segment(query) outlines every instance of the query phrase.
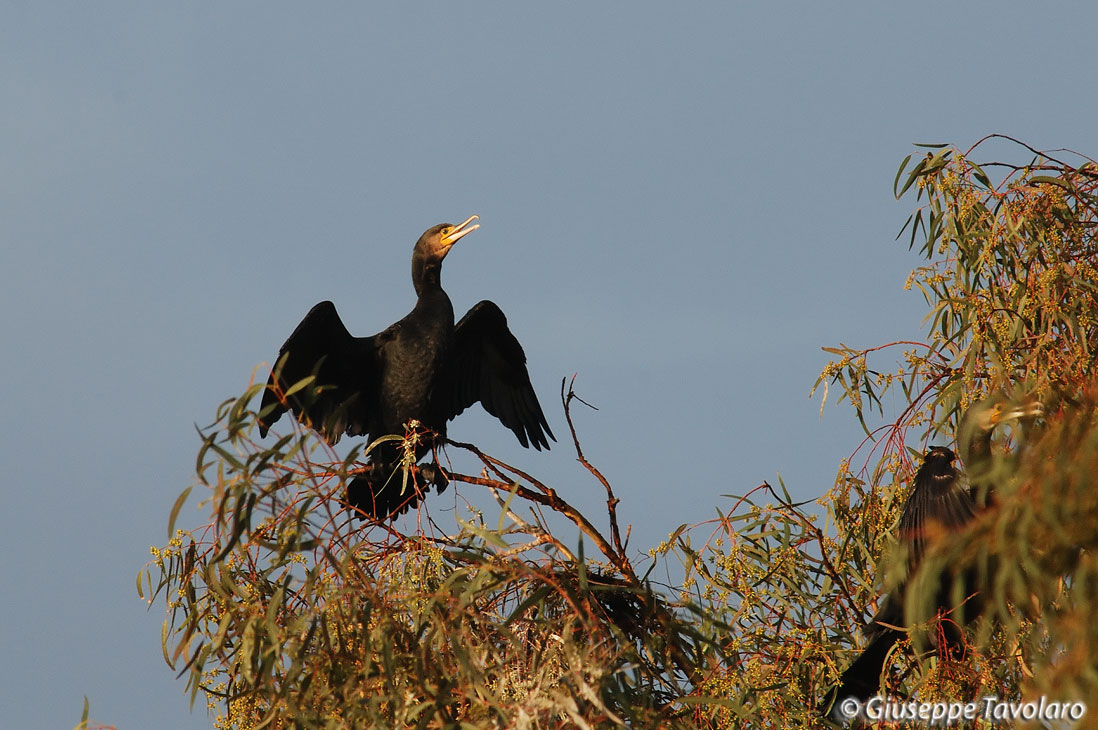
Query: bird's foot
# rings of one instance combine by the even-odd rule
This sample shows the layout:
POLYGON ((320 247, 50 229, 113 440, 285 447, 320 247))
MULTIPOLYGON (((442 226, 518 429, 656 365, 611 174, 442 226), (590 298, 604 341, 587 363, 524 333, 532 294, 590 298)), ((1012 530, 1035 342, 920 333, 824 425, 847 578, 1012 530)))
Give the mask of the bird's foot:
POLYGON ((426 484, 433 484, 436 488, 437 493, 441 493, 445 491, 449 484, 449 480, 442 468, 435 462, 430 464, 424 464, 417 467, 419 473, 424 479, 426 484))

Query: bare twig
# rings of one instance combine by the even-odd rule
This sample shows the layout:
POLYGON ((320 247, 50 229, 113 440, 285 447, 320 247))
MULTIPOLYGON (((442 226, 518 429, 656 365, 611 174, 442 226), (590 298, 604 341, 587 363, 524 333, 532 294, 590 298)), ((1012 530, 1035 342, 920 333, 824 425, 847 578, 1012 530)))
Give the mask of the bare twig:
POLYGON ((609 482, 600 471, 585 458, 577 434, 571 414, 571 401, 574 399, 594 409, 592 405, 577 396, 574 391, 575 373, 569 382, 562 378, 561 397, 566 419, 572 438, 578 461, 602 484, 607 493, 607 506, 612 538, 615 549, 622 559, 625 560, 625 550, 621 539, 616 510, 619 500, 614 494, 609 482), (565 388, 566 381, 568 385, 566 392, 565 388))

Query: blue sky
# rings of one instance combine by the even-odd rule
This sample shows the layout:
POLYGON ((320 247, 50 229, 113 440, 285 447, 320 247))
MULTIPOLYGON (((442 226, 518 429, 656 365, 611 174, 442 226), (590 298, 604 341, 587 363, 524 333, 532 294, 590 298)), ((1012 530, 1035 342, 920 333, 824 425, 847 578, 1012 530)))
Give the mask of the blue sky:
MULTIPOLYGON (((970 143, 991 132, 1098 155, 1093 45, 1098 9, 1094 3, 593 3, 195 4, 9 2, 0 11, 0 361, 5 407, 0 413, 6 506, 0 517, 2 711, 5 727, 71 728, 87 694, 95 720, 127 729, 210 727, 160 657, 161 608, 137 600, 133 581, 152 544, 164 543, 167 511, 190 479, 198 443, 193 424, 210 422, 218 402, 240 392, 314 302, 332 298, 352 332, 370 335, 407 313, 414 301, 409 274, 410 247, 428 226, 480 214, 482 228, 455 247, 442 278, 459 314, 483 297, 499 303, 526 350, 536 388, 558 438, 567 434, 557 395, 561 379, 578 372, 577 391, 601 410, 576 413, 586 455, 613 481, 638 554, 679 525, 711 518, 724 499, 781 474, 796 498, 814 498, 830 487, 838 462, 860 443, 860 430, 846 406, 820 408, 807 394, 832 344, 864 346, 919 336, 922 297, 901 287, 916 257, 893 239, 914 203, 892 199, 892 176, 914 142, 970 143)), ((594 515, 603 497, 564 441, 548 453, 527 452, 499 425, 478 411, 456 420, 450 432, 540 476, 594 515)))

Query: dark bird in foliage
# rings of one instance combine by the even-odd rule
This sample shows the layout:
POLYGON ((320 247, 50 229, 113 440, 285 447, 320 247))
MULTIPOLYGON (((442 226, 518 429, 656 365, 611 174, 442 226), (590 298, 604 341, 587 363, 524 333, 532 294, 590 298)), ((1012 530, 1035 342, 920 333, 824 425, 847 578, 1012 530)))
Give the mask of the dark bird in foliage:
MULTIPOLYGON (((442 262, 455 242, 479 227, 475 214, 459 225, 439 224, 425 231, 416 244, 412 255, 412 280, 418 299, 410 314, 373 337, 354 337, 349 333, 329 300, 314 306, 282 346, 258 411, 262 437, 288 408, 301 421, 318 431, 329 443, 335 443, 344 434, 374 438, 405 433, 405 425, 415 419, 425 431, 413 451, 417 462, 446 436, 447 423, 477 401, 516 435, 523 447, 549 448, 548 439, 554 439, 530 381, 524 350, 509 329, 503 312, 492 301, 479 301, 456 325, 451 301, 439 282, 442 262), (294 392, 290 389, 311 376, 316 377, 294 392)), ((400 514, 417 504, 421 495, 413 479, 406 485, 401 467, 404 451, 399 441, 385 441, 371 451, 369 471, 348 484, 348 505, 377 520, 400 514)), ((443 491, 447 480, 435 463, 417 470, 443 491)))
MULTIPOLYGON (((956 469, 954 452, 942 446, 930 447, 915 477, 913 489, 902 510, 898 526, 899 538, 906 548, 909 576, 914 575, 931 542, 957 533, 974 520, 993 496, 986 479, 991 467, 991 442, 994 429, 1001 423, 1038 416, 1044 411, 1039 402, 1014 402, 1002 394, 997 394, 974 405, 965 413, 957 430, 957 442, 968 473, 968 479, 956 469)), ((861 708, 869 698, 879 694, 881 675, 892 647, 908 633, 900 628, 933 616, 905 617, 906 586, 902 585, 886 596, 866 629, 867 647, 842 674, 838 685, 829 690, 820 710, 838 723, 851 721, 841 710, 843 700, 853 697, 861 708)), ((944 575, 932 603, 936 614, 949 614, 949 620, 940 622, 939 635, 948 646, 938 648, 950 651, 961 647, 960 627, 981 613, 980 587, 974 570, 958 576, 963 586, 963 603, 959 606, 953 591, 954 577, 944 575)))

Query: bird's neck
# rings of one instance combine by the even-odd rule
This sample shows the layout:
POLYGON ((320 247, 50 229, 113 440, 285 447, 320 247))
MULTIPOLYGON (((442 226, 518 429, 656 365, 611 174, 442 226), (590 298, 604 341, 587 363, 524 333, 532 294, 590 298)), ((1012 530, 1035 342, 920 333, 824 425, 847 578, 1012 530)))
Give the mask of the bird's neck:
POLYGON ((413 283, 416 293, 420 296, 429 291, 441 289, 441 260, 431 260, 415 257, 412 264, 412 275, 413 283))
POLYGON ((970 480, 974 483, 979 482, 985 478, 991 467, 992 463, 991 432, 987 431, 974 434, 970 442, 962 446, 962 456, 965 466, 965 470, 970 480))
POLYGON ((966 468, 970 471, 989 462, 991 458, 991 431, 977 433, 974 435, 969 443, 964 445, 962 457, 965 463, 966 468))

